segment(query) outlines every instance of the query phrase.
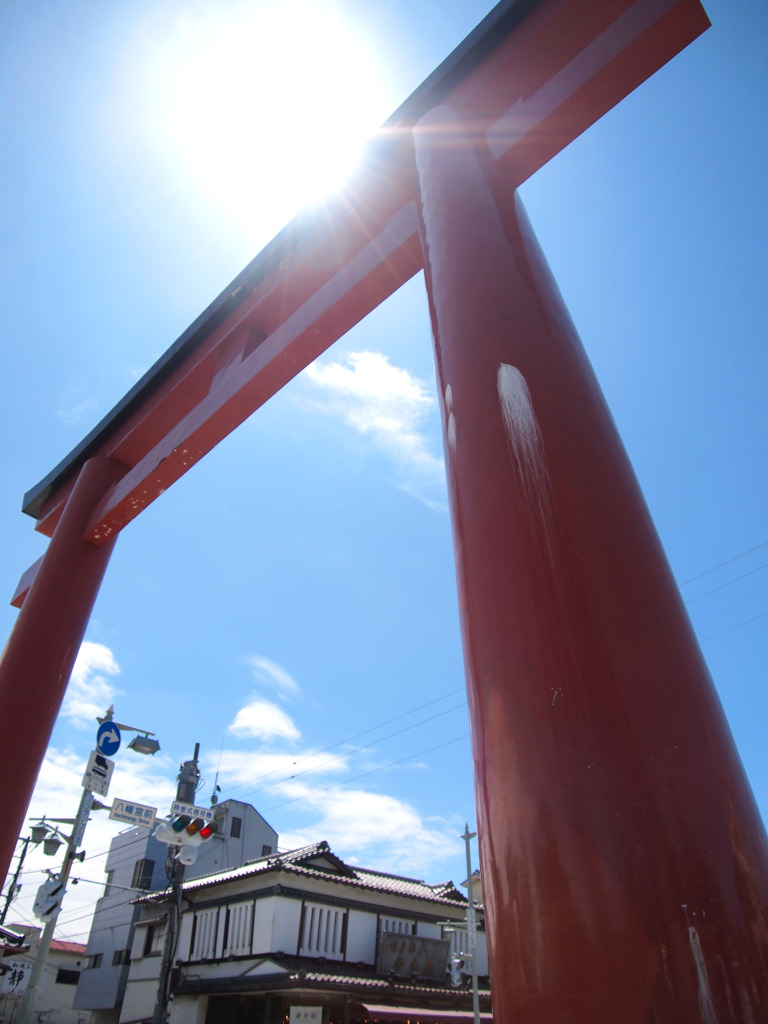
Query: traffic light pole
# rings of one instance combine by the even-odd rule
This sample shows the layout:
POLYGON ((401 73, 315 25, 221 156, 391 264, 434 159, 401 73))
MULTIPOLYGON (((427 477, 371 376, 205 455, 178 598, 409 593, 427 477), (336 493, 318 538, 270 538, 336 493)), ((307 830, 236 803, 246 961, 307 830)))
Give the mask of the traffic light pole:
POLYGON ((465 841, 468 899, 467 908, 467 920, 468 942, 470 952, 472 973, 473 1015, 474 1024, 480 1024, 478 977, 477 962, 477 939, 476 912, 474 899, 473 880, 470 842, 477 834, 469 832, 468 824, 465 824, 465 831, 461 838, 465 841))
MULTIPOLYGON (((185 870, 185 866, 174 853, 174 847, 170 846, 168 851, 169 877, 171 892, 163 954, 152 1024, 164 1024, 169 994, 169 984, 177 941, 181 909, 182 884, 185 870)), ((176 801, 190 804, 194 803, 199 775, 198 761, 199 743, 195 747, 193 759, 182 764, 177 780, 176 801)))
MULTIPOLYGON (((42 933, 15 1024, 32 1024, 35 1000, 40 980, 46 965, 51 943, 56 925, 56 913, 47 922, 42 933)), ((64 861, 59 876, 60 886, 64 889, 67 883, 80 839, 78 832, 83 833, 76 825, 67 841, 64 861)), ((84 788, 75 822, 80 822, 83 816, 87 816, 93 801, 93 794, 84 788)))

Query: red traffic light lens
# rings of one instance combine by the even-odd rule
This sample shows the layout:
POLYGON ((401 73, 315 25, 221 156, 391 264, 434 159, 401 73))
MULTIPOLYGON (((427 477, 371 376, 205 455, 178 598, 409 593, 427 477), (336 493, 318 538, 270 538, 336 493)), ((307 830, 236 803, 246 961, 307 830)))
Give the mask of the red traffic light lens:
POLYGON ((218 832, 218 825, 214 820, 205 824, 200 830, 199 834, 202 839, 208 839, 212 835, 218 832))

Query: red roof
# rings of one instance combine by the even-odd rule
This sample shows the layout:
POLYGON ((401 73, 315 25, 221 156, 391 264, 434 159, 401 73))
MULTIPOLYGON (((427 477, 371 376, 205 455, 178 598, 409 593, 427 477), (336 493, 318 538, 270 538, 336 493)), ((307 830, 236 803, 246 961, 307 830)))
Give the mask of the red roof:
POLYGON ((50 946, 51 950, 70 953, 84 956, 86 951, 86 944, 69 941, 64 941, 53 939, 50 946))

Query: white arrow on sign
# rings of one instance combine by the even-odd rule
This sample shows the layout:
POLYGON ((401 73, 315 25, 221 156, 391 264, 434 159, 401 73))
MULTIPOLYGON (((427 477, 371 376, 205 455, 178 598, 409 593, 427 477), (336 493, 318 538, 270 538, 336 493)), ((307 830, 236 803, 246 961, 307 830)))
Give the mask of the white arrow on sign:
POLYGON ((102 732, 100 738, 100 743, 106 740, 111 744, 120 742, 121 736, 114 727, 112 729, 102 732))

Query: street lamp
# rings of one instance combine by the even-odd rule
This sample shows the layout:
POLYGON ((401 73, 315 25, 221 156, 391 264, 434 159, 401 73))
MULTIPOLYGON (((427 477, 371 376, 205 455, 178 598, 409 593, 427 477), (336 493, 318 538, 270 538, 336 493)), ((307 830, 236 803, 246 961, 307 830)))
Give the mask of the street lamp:
POLYGON ((74 825, 76 819, 71 818, 65 819, 46 819, 44 815, 30 830, 32 843, 36 846, 43 845, 43 853, 48 856, 54 856, 64 842, 68 842, 69 838, 55 825, 49 823, 54 822, 62 824, 74 825))
POLYGON ((43 840, 43 850, 45 855, 50 856, 54 856, 57 852, 59 848, 63 843, 63 840, 59 839, 57 834, 49 836, 43 840))
MULTIPOLYGON (((161 748, 158 740, 152 738, 155 734, 147 730, 121 723, 114 722, 115 726, 122 731, 130 731, 142 734, 133 738, 128 747, 138 753, 153 755, 161 748)), ((113 722, 114 710, 114 706, 110 707, 102 718, 97 717, 97 721, 101 725, 105 722, 113 722)))
POLYGON ((155 739, 151 738, 153 734, 146 733, 132 739, 128 745, 128 747, 138 753, 149 755, 155 754, 160 748, 159 742, 155 739))

